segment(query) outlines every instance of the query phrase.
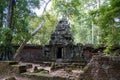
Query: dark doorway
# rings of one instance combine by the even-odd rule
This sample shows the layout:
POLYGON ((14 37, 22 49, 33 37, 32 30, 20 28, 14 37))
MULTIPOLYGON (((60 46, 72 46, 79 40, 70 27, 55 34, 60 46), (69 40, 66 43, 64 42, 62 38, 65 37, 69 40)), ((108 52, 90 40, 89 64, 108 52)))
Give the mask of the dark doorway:
POLYGON ((62 48, 57 48, 57 59, 62 58, 62 48))

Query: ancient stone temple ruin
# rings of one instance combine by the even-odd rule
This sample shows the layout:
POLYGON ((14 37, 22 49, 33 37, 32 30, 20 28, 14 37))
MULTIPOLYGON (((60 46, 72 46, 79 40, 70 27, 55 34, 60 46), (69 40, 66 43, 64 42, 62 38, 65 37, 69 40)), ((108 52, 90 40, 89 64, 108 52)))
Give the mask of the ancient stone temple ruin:
POLYGON ((55 32, 54 30, 51 34, 51 38, 48 45, 45 45, 44 56, 45 58, 46 56, 46 60, 50 60, 54 61, 58 60, 67 61, 80 61, 82 59, 82 55, 83 51, 82 46, 81 44, 75 45, 74 46, 74 42, 72 34, 70 30, 70 25, 68 21, 66 20, 68 19, 63 19, 59 21, 56 27, 55 32))

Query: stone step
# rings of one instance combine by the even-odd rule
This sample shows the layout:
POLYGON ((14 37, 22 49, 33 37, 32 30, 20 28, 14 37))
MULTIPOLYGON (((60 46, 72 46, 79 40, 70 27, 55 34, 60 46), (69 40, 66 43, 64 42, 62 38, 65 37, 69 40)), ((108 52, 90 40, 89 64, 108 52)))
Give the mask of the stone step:
POLYGON ((27 72, 25 73, 20 74, 24 77, 29 78, 31 79, 29 80, 73 80, 68 78, 67 78, 59 76, 54 76, 50 74, 48 74, 40 73, 42 74, 38 73, 31 73, 27 72))
POLYGON ((27 71, 27 69, 26 65, 11 65, 13 72, 17 74, 23 73, 27 71))
POLYGON ((9 77, 5 79, 3 80, 16 80, 15 77, 9 77))
POLYGON ((59 64, 62 63, 62 59, 57 59, 56 62, 57 63, 59 64))
POLYGON ((15 65, 19 63, 15 61, 0 61, 1 64, 11 65, 15 65))

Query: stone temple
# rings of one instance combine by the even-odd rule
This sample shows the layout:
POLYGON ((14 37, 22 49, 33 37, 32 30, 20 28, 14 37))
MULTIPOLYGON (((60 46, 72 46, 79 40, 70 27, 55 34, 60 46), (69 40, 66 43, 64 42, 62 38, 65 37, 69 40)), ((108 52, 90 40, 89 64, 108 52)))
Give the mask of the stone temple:
POLYGON ((59 21, 56 27, 55 32, 54 30, 51 34, 51 38, 48 45, 45 45, 44 56, 46 59, 47 60, 51 61, 55 61, 60 60, 65 62, 68 61, 66 62, 71 61, 81 61, 82 58, 83 60, 83 52, 82 45, 80 44, 74 45, 74 42, 72 34, 70 29, 70 25, 67 19, 63 19, 59 21))

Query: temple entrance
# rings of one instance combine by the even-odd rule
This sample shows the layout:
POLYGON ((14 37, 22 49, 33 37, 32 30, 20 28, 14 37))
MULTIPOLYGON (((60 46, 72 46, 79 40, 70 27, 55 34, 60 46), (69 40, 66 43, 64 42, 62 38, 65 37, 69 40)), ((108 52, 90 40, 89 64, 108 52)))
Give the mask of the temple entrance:
POLYGON ((57 59, 58 59, 62 58, 62 48, 57 48, 57 59))

